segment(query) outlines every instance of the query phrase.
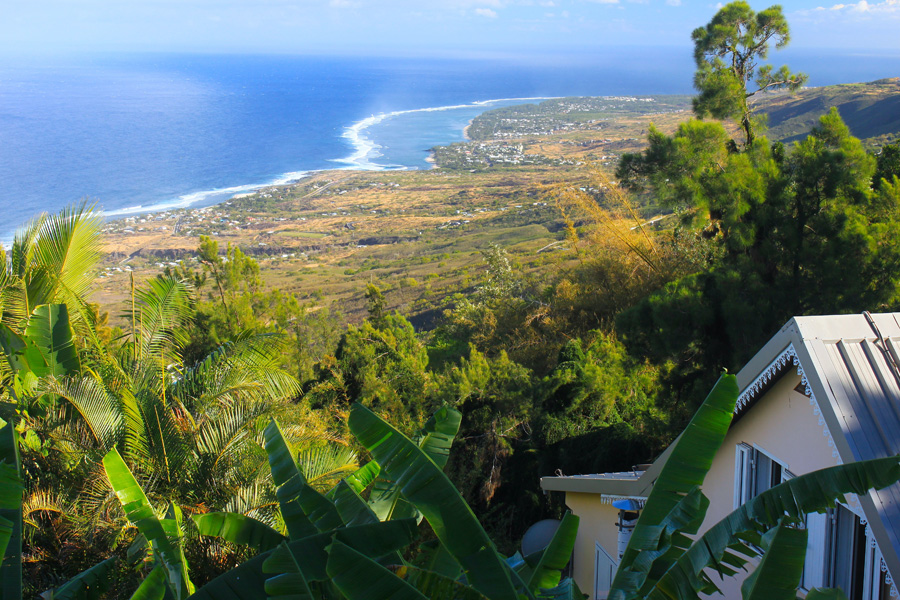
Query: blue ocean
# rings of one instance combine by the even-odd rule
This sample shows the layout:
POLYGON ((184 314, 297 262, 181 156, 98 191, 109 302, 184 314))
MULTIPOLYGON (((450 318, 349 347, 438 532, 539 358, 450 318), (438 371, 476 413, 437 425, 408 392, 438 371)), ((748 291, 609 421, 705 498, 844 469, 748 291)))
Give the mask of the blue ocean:
MULTIPOLYGON (((173 207, 207 205, 270 183, 293 181, 311 170, 342 168, 381 169, 426 169, 429 148, 462 140, 464 126, 476 115, 490 108, 551 97, 581 95, 633 95, 690 93, 693 67, 690 48, 679 48, 623 48, 574 54, 510 56, 476 59, 226 55, 133 54, 28 58, 7 56, 0 63, 0 239, 10 240, 13 230, 41 211, 51 211, 87 199, 111 216, 173 207)), ((898 56, 839 56, 800 51, 779 53, 795 68, 809 72, 811 85, 870 80, 900 74, 898 56)))

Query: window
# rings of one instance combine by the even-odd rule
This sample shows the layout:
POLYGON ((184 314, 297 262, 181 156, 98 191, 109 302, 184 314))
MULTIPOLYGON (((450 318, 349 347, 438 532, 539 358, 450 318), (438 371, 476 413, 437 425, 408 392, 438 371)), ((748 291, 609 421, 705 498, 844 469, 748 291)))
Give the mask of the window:
MULTIPOLYGON (((887 600, 891 598, 890 585, 881 569, 882 557, 874 539, 859 516, 845 506, 839 505, 826 513, 807 515, 805 523, 808 533, 808 542, 801 587, 806 590, 816 587, 840 587, 850 600, 887 600)), ((743 443, 736 446, 735 467, 734 508, 745 503, 757 495, 794 476, 784 465, 758 448, 743 443)))
POLYGON ((757 495, 779 484, 791 476, 790 472, 786 470, 782 464, 758 449, 743 443, 737 446, 736 452, 734 509, 745 503, 757 495))
POLYGON ((881 555, 872 537, 859 517, 845 506, 839 505, 824 514, 811 514, 807 516, 807 527, 809 531, 808 546, 802 582, 802 587, 808 590, 814 587, 840 587, 850 600, 876 600, 890 598, 890 591, 880 567, 881 555))

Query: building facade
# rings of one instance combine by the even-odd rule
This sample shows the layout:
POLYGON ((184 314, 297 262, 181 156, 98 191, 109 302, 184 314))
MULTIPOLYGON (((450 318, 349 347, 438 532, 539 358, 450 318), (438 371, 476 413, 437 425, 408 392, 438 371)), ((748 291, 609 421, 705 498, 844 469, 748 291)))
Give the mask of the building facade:
MULTIPOLYGON (((837 464, 900 455, 900 313, 798 317, 787 323, 737 375, 740 392, 733 422, 702 486, 710 504, 701 533, 752 497, 792 477, 837 464)), ((900 483, 862 497, 848 496, 845 502, 824 514, 809 514, 806 523, 809 541, 800 593, 813 587, 841 587, 850 600, 885 600, 898 595, 891 574, 900 572, 900 483)), ((573 560, 573 575, 580 588, 594 599, 605 598, 624 538, 628 539, 630 519, 638 513, 669 453, 665 452, 647 469, 630 472, 541 478, 543 490, 566 492, 566 503, 582 520, 573 560)), ((724 581, 721 586, 726 598, 740 599, 740 577, 724 581)))

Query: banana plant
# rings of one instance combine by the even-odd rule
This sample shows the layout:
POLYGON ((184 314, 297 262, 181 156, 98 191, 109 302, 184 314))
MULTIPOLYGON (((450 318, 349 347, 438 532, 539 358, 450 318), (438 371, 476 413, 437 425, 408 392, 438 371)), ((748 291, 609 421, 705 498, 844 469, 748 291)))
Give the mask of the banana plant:
POLYGON ((116 449, 112 449, 103 459, 106 474, 128 518, 149 543, 154 555, 154 560, 166 569, 166 581, 176 600, 182 600, 192 594, 195 589, 189 577, 187 561, 183 551, 181 510, 175 505, 170 503, 166 516, 160 519, 145 493, 116 449))
POLYGON ((12 390, 18 400, 34 393, 39 378, 48 376, 61 377, 76 373, 80 370, 80 363, 74 341, 74 333, 70 323, 67 306, 63 304, 44 304, 34 308, 26 323, 22 335, 5 323, 0 323, 0 345, 5 355, 12 374, 12 390))
POLYGON ((19 600, 22 595, 22 512, 23 491, 21 465, 18 446, 18 436, 14 426, 0 419, 0 558, 3 562, 0 566, 0 600, 19 600))
MULTIPOLYGON (((258 551, 268 551, 287 539, 299 539, 314 532, 328 531, 343 525, 353 525, 417 517, 417 511, 403 499, 393 481, 384 477, 377 462, 371 461, 346 477, 326 494, 321 494, 308 484, 305 477, 294 461, 293 451, 277 423, 273 420, 264 431, 265 445, 287 535, 282 534, 264 522, 236 513, 208 513, 192 517, 202 535, 221 537, 230 542, 249 546, 258 551), (367 500, 362 499, 362 494, 371 487, 371 492, 367 500)), ((417 436, 418 445, 434 462, 442 467, 446 464, 452 442, 459 429, 461 414, 450 407, 442 407, 431 417, 417 436)))
POLYGON ((201 533, 220 536, 233 542, 246 542, 261 550, 261 554, 198 590, 193 598, 258 598, 264 592, 271 598, 345 598, 351 600, 386 598, 451 598, 464 600, 582 598, 571 580, 560 575, 571 555, 578 524, 577 517, 567 514, 546 550, 532 557, 507 559, 500 555, 463 499, 442 471, 461 419, 458 412, 449 407, 439 410, 416 437, 410 440, 363 406, 354 404, 350 419, 351 430, 375 458, 326 493, 320 494, 307 483, 275 421, 265 430, 266 448, 287 532, 285 537, 258 521, 236 515, 204 515, 194 517, 201 533), (416 531, 417 514, 424 516, 438 536, 416 563, 405 560, 400 552, 411 543, 416 531))
MULTIPOLYGON (((698 538, 694 538, 703 522, 709 504, 700 487, 729 428, 738 392, 734 375, 723 375, 677 441, 649 496, 621 561, 608 596, 610 600, 693 598, 720 591, 711 573, 721 578, 734 576, 757 561, 754 571, 744 582, 742 589, 744 600, 769 599, 795 599, 802 572, 807 533, 802 530, 803 517, 808 513, 825 511, 849 493, 863 494, 872 489, 880 489, 900 480, 900 458, 894 457, 853 463, 821 470, 793 478, 760 494, 715 524, 698 538)), ((839 590, 817 590, 816 596, 839 598, 839 590)))

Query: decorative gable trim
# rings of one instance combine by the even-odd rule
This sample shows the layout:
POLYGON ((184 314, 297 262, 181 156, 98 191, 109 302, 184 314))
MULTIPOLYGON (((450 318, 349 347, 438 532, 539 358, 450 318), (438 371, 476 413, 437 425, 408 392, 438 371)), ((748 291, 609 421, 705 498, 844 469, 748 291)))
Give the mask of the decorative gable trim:
POLYGON ((634 500, 642 509, 647 498, 646 496, 641 496, 615 495, 611 494, 601 494, 600 496, 602 504, 611 504, 617 501, 624 500, 634 500))
POLYGON ((842 463, 832 435, 826 423, 818 402, 814 394, 794 346, 790 344, 784 351, 773 360, 739 396, 734 411, 736 415, 743 412, 755 398, 783 373, 785 369, 791 365, 795 365, 803 387, 819 423, 823 430, 823 435, 827 438, 829 446, 832 450, 832 457, 836 459, 838 464, 842 463))

